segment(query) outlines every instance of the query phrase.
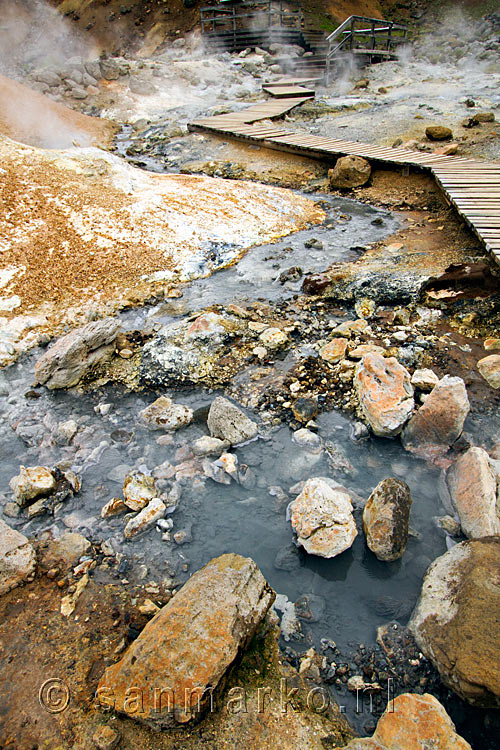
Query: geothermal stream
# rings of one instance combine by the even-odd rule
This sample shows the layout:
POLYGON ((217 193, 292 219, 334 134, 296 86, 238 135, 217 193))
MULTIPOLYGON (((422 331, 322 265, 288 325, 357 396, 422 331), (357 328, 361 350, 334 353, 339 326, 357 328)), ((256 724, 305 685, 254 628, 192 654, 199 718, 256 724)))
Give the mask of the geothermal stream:
MULTIPOLYGON (((69 467, 83 480, 80 493, 63 502, 53 517, 9 519, 9 523, 27 535, 38 537, 49 531, 56 537, 67 530, 78 531, 118 559, 117 568, 96 569, 95 580, 162 584, 170 589, 177 588, 193 573, 212 558, 230 551, 253 558, 279 597, 276 608, 282 619, 282 647, 292 661, 312 645, 339 668, 352 662, 354 651, 375 648, 376 628, 392 619, 406 623, 419 593, 423 576, 430 563, 455 543, 436 524, 435 517, 451 511, 439 498, 440 471, 406 453, 398 440, 356 439, 353 420, 334 410, 317 416, 317 432, 323 446, 299 447, 287 425, 264 429, 261 437, 234 449, 239 465, 247 465, 245 484, 220 484, 201 475, 173 481, 173 467, 191 458, 192 443, 208 432, 205 417, 216 394, 199 388, 169 389, 166 395, 194 409, 194 423, 174 433, 152 432, 138 422, 139 412, 155 400, 159 392, 130 393, 115 385, 88 392, 33 390, 34 366, 44 349, 37 349, 1 375, 0 480, 5 487, 23 464, 69 467), (361 530, 351 549, 331 560, 306 554, 296 546, 286 507, 300 491, 300 484, 312 476, 326 477, 350 488, 359 531, 363 503, 379 481, 390 475, 404 479, 412 492, 411 534, 405 557, 393 563, 379 562, 367 548, 361 530), (99 511, 110 498, 121 495, 125 475, 135 470, 154 476, 158 490, 169 494, 168 515, 154 528, 131 542, 123 539, 124 516, 102 520, 99 511), (72 439, 59 425, 74 421, 72 439), (288 615, 294 601, 299 619, 288 615)), ((402 222, 391 213, 350 200, 319 195, 328 216, 322 226, 298 232, 274 244, 251 249, 237 264, 183 286, 183 295, 152 307, 130 310, 121 315, 122 329, 154 331, 207 305, 262 301, 276 304, 299 293, 301 281, 278 283, 279 268, 299 265, 307 272, 319 271, 330 263, 354 259, 365 243, 377 241, 395 232, 402 222), (323 243, 322 250, 304 247, 314 237, 323 243)), ((361 735, 373 726, 373 716, 357 704, 355 696, 332 679, 331 693, 361 735)), ((446 691, 448 709, 461 732, 470 737, 479 714, 446 691)), ((308 347, 303 345, 275 362, 276 371, 287 371, 308 347)), ((494 429, 493 425, 475 424, 471 417, 466 429, 484 434, 494 429)), ((496 746, 478 730, 484 750, 496 746)), ((220 264, 224 259, 224 248, 217 248, 220 264)))
MULTIPOLYGON (((280 619, 282 655, 298 670, 311 646, 328 662, 319 679, 361 737, 371 733, 392 697, 404 692, 428 692, 439 698, 460 733, 475 750, 498 750, 500 727, 497 711, 474 708, 446 687, 430 662, 402 641, 395 649, 392 664, 377 639, 377 629, 385 625, 397 644, 398 627, 406 625, 422 590, 422 580, 431 563, 465 538, 437 521, 445 515, 457 517, 446 486, 445 470, 406 451, 400 440, 375 437, 351 412, 347 398, 344 412, 332 407, 327 388, 343 390, 340 377, 321 391, 320 377, 313 388, 320 413, 287 426, 281 404, 269 402, 252 410, 268 384, 271 397, 296 393, 288 386, 279 391, 286 375, 305 362, 321 373, 320 343, 338 324, 364 316, 355 305, 326 298, 308 305, 303 277, 363 258, 368 249, 412 227, 424 227, 398 246, 409 252, 408 277, 420 271, 410 242, 438 222, 424 197, 407 211, 408 203, 365 194, 362 199, 402 208, 400 214, 326 192, 328 163, 285 162, 285 154, 275 158, 284 171, 278 177, 251 162, 263 156, 259 148, 186 131, 188 123, 202 116, 242 109, 260 100, 263 80, 279 78, 261 54, 208 56, 186 36, 186 49, 173 46, 143 60, 117 58, 127 71, 104 83, 108 98, 103 102, 87 97, 85 112, 114 122, 120 130, 110 150, 130 164, 155 174, 197 174, 253 180, 261 222, 263 197, 257 181, 305 187, 296 194, 318 202, 326 216, 322 224, 298 231, 270 244, 254 246, 240 256, 241 243, 205 241, 183 263, 184 284, 170 286, 173 273, 158 271, 158 283, 166 282, 162 301, 135 307, 138 298, 117 315, 122 331, 143 344, 169 325, 189 321, 208 309, 239 307, 232 319, 241 317, 300 321, 288 338, 286 351, 271 349, 268 360, 242 355, 239 372, 220 390, 195 385, 152 388, 118 377, 140 357, 126 362, 114 356, 110 380, 55 391, 36 384, 35 365, 47 350, 48 338, 0 372, 0 503, 8 525, 41 544, 72 530, 91 540, 95 554, 78 560, 81 566, 100 558, 91 575, 95 584, 118 584, 163 601, 204 565, 225 552, 252 558, 278 596, 273 608, 280 619), (290 521, 290 506, 312 476, 349 490, 358 535, 350 548, 330 560, 307 552, 299 546, 290 521), (395 562, 382 562, 368 549, 362 527, 362 508, 378 483, 391 476, 407 482, 412 498, 409 540, 403 556, 395 562), (207 417, 210 406, 219 394, 235 402, 259 427, 259 437, 227 449, 239 466, 238 481, 220 468, 209 477, 195 451, 195 442, 208 434, 207 417), (58 468, 81 478, 81 489, 47 511, 29 519, 29 508, 14 508, 8 482, 20 472, 20 466, 58 468), (125 478, 134 471, 151 477, 167 509, 165 516, 144 533, 127 541, 124 531, 130 512, 102 519, 101 510, 112 498, 122 498, 125 478), (161 395, 193 409, 193 421, 180 430, 149 430, 139 415, 161 395), (374 663, 382 691, 362 698, 346 687, 346 676, 369 676, 374 663), (312 428, 305 439, 296 436, 298 424, 312 428)), ((429 36, 415 59, 404 48, 400 60, 371 66, 369 89, 353 87, 354 68, 327 87, 318 86, 316 99, 286 114, 282 124, 292 131, 382 145, 423 140, 424 120, 447 120, 461 149, 471 131, 458 124, 469 113, 465 103, 473 95, 477 109, 499 109, 500 67, 483 48, 475 50, 472 32, 451 54, 441 34, 429 36)), ((411 325, 394 326, 400 361, 412 370, 425 350, 436 346, 436 370, 440 369, 438 341, 456 333, 440 310, 411 304, 411 325), (429 316, 434 342, 413 323, 422 309, 429 316)), ((489 395, 467 415, 462 446, 499 444, 497 403, 489 390, 489 395)), ((28 83, 57 102, 66 102, 62 72, 59 87, 43 82, 33 64, 28 83)), ((52 129, 61 142, 41 141, 42 147, 72 150, 73 144, 89 145, 56 123, 52 129)), ((479 158, 500 159, 500 138, 483 138, 479 158)), ((20 77, 8 48, 0 73, 20 77)), ((391 304, 382 304, 371 320, 375 328, 391 304)), ((448 30, 460 37, 461 17, 448 30)), ((436 144, 420 143, 414 148, 429 152, 436 144)), ((88 322, 102 317, 90 306, 88 322)), ((65 49, 60 68, 70 70, 65 49)), ((469 263, 467 238, 460 249, 469 263)), ((416 391, 416 408, 426 395, 416 391)), ((220 455, 203 457, 213 465, 220 455)), ((221 215, 211 206, 219 228, 221 215)), ((40 66, 49 52, 40 51, 40 66)), ((35 44, 47 35, 39 32, 35 44)))

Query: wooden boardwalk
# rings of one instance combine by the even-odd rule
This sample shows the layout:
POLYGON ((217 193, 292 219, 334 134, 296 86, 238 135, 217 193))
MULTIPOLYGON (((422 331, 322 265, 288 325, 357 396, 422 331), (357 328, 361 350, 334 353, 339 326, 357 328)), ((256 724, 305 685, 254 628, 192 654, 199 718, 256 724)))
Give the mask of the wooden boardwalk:
POLYGON ((414 168, 430 172, 450 203, 500 264, 500 163, 489 162, 450 156, 441 156, 427 153, 321 137, 279 128, 272 124, 257 124, 258 121, 280 116, 307 100, 307 98, 271 99, 239 112, 196 120, 189 125, 189 130, 211 133, 225 137, 259 144, 267 148, 295 153, 325 160, 347 155, 358 155, 380 165, 400 167, 405 171, 414 168))

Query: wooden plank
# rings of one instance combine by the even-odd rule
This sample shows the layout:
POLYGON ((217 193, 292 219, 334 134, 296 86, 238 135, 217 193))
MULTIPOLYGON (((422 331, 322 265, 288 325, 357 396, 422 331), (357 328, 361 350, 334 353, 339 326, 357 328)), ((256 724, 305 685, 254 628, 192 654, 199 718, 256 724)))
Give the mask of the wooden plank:
POLYGON ((449 157, 386 147, 312 135, 268 126, 257 126, 249 123, 282 115, 308 99, 307 98, 282 98, 260 103, 238 113, 201 119, 192 123, 192 127, 197 127, 226 136, 261 142, 266 147, 315 153, 323 157, 353 154, 395 165, 412 165, 430 170, 453 206, 478 235, 489 249, 494 249, 500 260, 500 165, 490 162, 479 162, 466 158, 449 157))
POLYGON ((283 98, 291 98, 302 97, 315 98, 315 92, 300 86, 292 87, 294 86, 264 86, 263 91, 278 99, 283 98))

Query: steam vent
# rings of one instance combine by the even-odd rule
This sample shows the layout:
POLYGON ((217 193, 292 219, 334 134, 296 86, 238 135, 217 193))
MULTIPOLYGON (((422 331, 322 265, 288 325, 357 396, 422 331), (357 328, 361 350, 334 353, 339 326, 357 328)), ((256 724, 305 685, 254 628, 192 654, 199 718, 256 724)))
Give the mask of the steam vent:
POLYGON ((363 0, 0 0, 0 747, 6 750, 424 750, 499 750, 500 720, 500 8, 490 0, 363 0))

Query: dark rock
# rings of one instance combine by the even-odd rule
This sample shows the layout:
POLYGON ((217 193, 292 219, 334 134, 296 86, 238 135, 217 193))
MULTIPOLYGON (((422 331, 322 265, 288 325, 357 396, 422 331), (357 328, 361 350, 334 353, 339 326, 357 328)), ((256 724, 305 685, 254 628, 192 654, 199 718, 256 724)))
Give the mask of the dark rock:
POLYGON ((399 559, 405 553, 408 537, 410 512, 412 501, 410 490, 406 482, 393 478, 388 478, 379 483, 368 499, 363 512, 363 527, 368 547, 375 554, 378 559, 385 561, 393 561, 399 559))

